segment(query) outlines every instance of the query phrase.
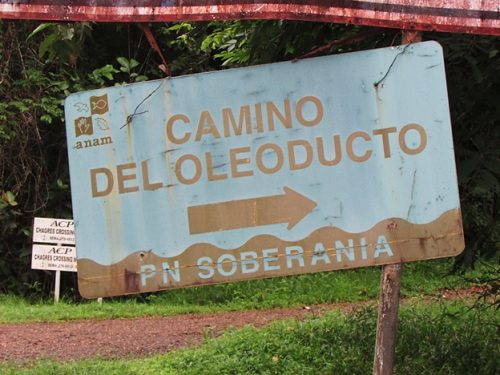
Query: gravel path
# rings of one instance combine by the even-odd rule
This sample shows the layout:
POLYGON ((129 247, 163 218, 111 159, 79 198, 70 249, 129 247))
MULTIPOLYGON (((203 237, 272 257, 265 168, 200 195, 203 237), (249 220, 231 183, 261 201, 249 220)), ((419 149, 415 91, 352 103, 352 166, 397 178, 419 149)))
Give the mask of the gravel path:
MULTIPOLYGON (((199 345, 207 334, 214 337, 221 334, 226 329, 232 327, 236 328, 250 325, 261 327, 275 320, 291 318, 302 319, 308 315, 316 315, 333 310, 339 310, 348 313, 361 306, 376 306, 376 300, 358 303, 340 303, 308 307, 264 310, 255 310, 206 314, 188 314, 164 317, 147 317, 131 319, 89 320, 62 322, 32 323, 0 323, 0 361, 9 361, 23 363, 45 358, 60 361, 77 360, 94 357, 109 358, 133 358, 168 352, 179 348, 199 345)), ((423 300, 437 300, 471 298, 481 291, 474 287, 451 291, 441 291, 436 295, 412 299, 423 300)), ((403 304, 409 300, 402 300, 403 304)))
POLYGON ((74 360, 95 357, 109 358, 138 357, 167 352, 178 348, 197 345, 201 343, 205 334, 216 336, 229 327, 241 327, 249 324, 260 327, 276 320, 290 318, 301 319, 310 314, 320 314, 326 310, 339 309, 346 311, 352 310, 352 304, 339 304, 310 307, 204 314, 189 314, 165 317, 147 317, 131 319, 89 320, 62 322, 32 323, 14 323, 0 324, 0 361, 26 362, 43 358, 61 361, 74 360))

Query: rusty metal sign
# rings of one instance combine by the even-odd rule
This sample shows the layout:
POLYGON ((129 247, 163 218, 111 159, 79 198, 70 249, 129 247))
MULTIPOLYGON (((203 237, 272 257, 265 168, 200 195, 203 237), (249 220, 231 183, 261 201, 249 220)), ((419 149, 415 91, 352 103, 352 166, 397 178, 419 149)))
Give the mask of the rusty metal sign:
POLYGON ((312 0, 303 0, 289 1, 279 0, 265 1, 243 0, 146 0, 142 1, 120 0, 0 0, 0 18, 79 21, 122 22, 184 21, 242 19, 283 19, 330 22, 405 29, 410 30, 437 31, 500 35, 500 6, 498 0, 312 0))
POLYGON ((428 42, 397 47, 172 78, 73 94, 67 98, 65 105, 72 194, 78 255, 79 290, 83 296, 91 298, 150 291, 194 285, 413 261, 457 255, 464 247, 442 52, 438 43, 428 42))

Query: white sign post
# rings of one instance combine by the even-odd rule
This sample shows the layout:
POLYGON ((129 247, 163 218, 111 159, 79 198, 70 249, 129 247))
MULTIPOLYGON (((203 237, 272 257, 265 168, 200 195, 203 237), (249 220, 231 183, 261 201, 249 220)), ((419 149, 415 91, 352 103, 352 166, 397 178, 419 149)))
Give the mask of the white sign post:
POLYGON ((77 272, 76 254, 74 228, 74 221, 71 219, 35 218, 33 228, 32 266, 32 269, 48 270, 52 270, 56 271, 55 277, 54 296, 54 302, 58 303, 60 295, 60 279, 61 271, 73 272, 77 272))

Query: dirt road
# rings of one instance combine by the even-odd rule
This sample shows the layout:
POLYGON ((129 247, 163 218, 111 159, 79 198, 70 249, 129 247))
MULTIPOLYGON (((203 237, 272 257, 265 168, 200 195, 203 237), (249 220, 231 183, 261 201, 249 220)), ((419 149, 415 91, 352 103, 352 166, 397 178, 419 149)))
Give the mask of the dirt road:
POLYGON ((278 309, 206 314, 188 314, 165 317, 148 317, 132 319, 90 320, 63 322, 0 324, 0 361, 26 362, 43 358, 52 359, 60 361, 75 360, 93 357, 113 358, 122 357, 138 357, 167 352, 177 348, 196 345, 202 342, 204 335, 216 336, 229 327, 240 327, 250 324, 259 327, 267 324, 274 320, 290 318, 301 319, 309 314, 320 314, 326 310, 337 309, 348 311, 354 305, 346 304, 339 304, 302 308, 278 309))
MULTIPOLYGON (((0 324, 0 361, 27 362, 43 358, 61 361, 76 360, 94 357, 111 358, 124 358, 139 357, 168 352, 175 349, 196 345, 202 342, 204 335, 216 336, 226 329, 232 327, 241 327, 249 324, 260 327, 275 320, 291 318, 302 319, 308 315, 321 314, 326 311, 339 310, 348 313, 361 306, 376 306, 376 300, 358 303, 343 303, 284 309, 258 310, 205 314, 188 314, 165 317, 147 317, 131 319, 87 320, 65 322, 0 324)), ((477 295, 477 288, 466 288, 459 291, 442 291, 433 296, 423 297, 423 300, 472 298, 477 295)))

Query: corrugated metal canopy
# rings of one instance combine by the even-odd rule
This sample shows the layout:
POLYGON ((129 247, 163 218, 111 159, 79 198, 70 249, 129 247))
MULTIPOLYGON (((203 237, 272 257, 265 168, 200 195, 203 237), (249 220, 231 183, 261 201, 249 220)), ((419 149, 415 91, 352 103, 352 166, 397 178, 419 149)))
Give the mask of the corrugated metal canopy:
POLYGON ((141 1, 117 0, 0 0, 0 18, 75 21, 128 22, 181 21, 243 19, 283 19, 316 21, 396 28, 411 30, 429 30, 449 32, 500 35, 500 0, 313 0, 297 0, 293 1, 275 0, 268 1, 246 0, 148 0, 141 1))

